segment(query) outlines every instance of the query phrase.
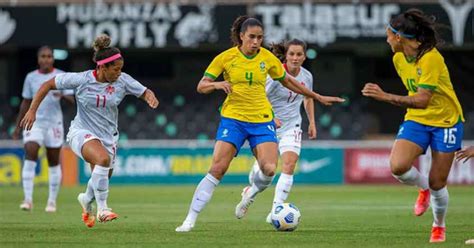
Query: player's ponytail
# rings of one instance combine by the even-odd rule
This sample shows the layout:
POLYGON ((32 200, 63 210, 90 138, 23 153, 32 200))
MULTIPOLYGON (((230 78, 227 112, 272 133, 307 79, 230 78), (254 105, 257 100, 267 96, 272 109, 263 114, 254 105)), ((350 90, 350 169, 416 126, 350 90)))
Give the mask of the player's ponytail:
POLYGON ((245 32, 248 28, 249 27, 258 26, 262 28, 263 31, 263 24, 257 19, 246 16, 239 16, 234 22, 232 25, 231 30, 231 40, 233 44, 233 46, 239 46, 243 43, 240 37, 240 33, 245 33, 245 32))
POLYGON ((436 18, 431 15, 427 15, 422 11, 418 9, 410 9, 392 19, 390 26, 394 32, 400 34, 400 36, 411 39, 416 39, 420 43, 419 50, 417 55, 416 60, 417 61, 427 52, 443 43, 438 34, 437 29, 440 25, 436 23, 436 18))
MULTIPOLYGON (((92 46, 94 50, 93 61, 96 63, 100 61, 103 61, 107 59, 112 57, 112 56, 120 54, 120 50, 118 48, 114 47, 110 47, 111 41, 110 37, 106 34, 102 34, 97 37, 96 38, 92 46)), ((103 63, 103 65, 108 66, 114 63, 115 60, 111 60, 110 62, 103 63)), ((124 59, 120 57, 119 59, 124 59)))

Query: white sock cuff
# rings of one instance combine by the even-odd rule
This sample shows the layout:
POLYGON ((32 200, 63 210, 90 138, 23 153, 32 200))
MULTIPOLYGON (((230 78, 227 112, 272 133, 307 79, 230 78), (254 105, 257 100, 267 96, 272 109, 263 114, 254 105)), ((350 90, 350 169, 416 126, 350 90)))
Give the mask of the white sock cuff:
POLYGON ((210 174, 209 173, 204 177, 211 182, 216 186, 218 185, 220 181, 210 174))
POLYGON ((272 181, 274 176, 267 176, 261 171, 260 170, 258 174, 257 172, 257 176, 263 181, 266 182, 270 181, 270 182, 272 181))
POLYGON ((25 167, 29 169, 33 169, 36 168, 37 162, 35 161, 25 159, 24 164, 25 167))
POLYGON ((95 165, 93 170, 92 173, 95 174, 102 175, 106 175, 108 176, 110 168, 109 167, 105 167, 100 165, 95 165))
POLYGON ((48 167, 49 173, 60 173, 61 171, 61 165, 57 165, 55 166, 50 166, 48 167))
POLYGON ((448 195, 448 193, 447 186, 446 186, 438 190, 436 190, 430 189, 430 192, 433 197, 436 198, 444 197, 444 196, 448 195))
POLYGON ((416 174, 419 173, 417 169, 415 167, 411 167, 410 170, 409 170, 403 174, 399 176, 393 174, 394 177, 399 179, 403 181, 410 180, 411 180, 416 177, 416 174))
POLYGON ((292 183, 293 179, 293 175, 284 173, 281 173, 280 178, 281 179, 285 180, 286 181, 291 181, 292 183))

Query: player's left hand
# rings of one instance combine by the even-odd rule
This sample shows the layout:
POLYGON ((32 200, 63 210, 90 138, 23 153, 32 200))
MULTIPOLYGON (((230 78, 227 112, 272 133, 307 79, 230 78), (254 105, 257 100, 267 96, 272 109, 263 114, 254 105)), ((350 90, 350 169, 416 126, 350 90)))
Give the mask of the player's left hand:
POLYGON ((158 107, 159 103, 159 102, 152 90, 147 89, 144 94, 143 98, 148 104, 151 108, 156 109, 158 107))
POLYGON ((367 83, 361 91, 364 96, 373 98, 376 100, 381 101, 385 101, 387 97, 387 93, 382 90, 377 84, 373 83, 367 83))
POLYGON ((464 161, 461 161, 464 163, 470 159, 472 157, 474 157, 474 146, 470 146, 472 147, 469 147, 460 151, 456 152, 456 160, 459 161, 463 160, 464 158, 464 161))
POLYGON ((308 127, 308 133, 309 139, 316 139, 317 135, 317 129, 315 123, 310 123, 308 127))

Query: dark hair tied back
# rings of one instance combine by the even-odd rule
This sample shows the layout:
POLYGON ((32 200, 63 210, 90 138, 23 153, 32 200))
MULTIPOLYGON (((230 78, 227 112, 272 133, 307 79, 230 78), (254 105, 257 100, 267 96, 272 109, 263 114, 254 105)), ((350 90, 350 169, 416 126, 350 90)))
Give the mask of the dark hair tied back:
MULTIPOLYGON (((92 46, 95 52, 94 53, 93 58, 93 62, 97 63, 96 62, 107 58, 120 53, 119 49, 114 47, 110 47, 111 41, 110 37, 109 36, 105 34, 101 34, 94 41, 92 46)), ((113 61, 106 64, 105 65, 107 66, 114 63, 114 61, 113 61)))
POLYGON ((427 52, 443 43, 443 42, 439 37, 437 30, 440 25, 436 23, 436 18, 431 15, 427 15, 422 11, 418 9, 409 9, 403 13, 398 15, 391 20, 390 25, 397 31, 406 35, 413 36, 420 44, 419 48, 419 52, 416 59, 417 61, 427 52))
POLYGON ((240 33, 245 33, 249 27, 258 26, 262 28, 263 30, 263 25, 258 19, 246 16, 239 16, 234 22, 232 25, 231 30, 231 40, 234 46, 238 46, 242 44, 242 40, 240 38, 240 33))

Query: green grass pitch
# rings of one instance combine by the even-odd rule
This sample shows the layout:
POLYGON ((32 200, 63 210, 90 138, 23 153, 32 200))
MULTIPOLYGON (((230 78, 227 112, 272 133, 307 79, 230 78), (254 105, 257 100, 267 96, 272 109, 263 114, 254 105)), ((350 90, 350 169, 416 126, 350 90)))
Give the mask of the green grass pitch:
POLYGON ((414 187, 402 186, 295 186, 288 200, 300 208, 302 215, 301 224, 295 232, 275 232, 272 227, 264 221, 271 204, 274 187, 260 194, 244 219, 238 221, 234 216, 234 208, 240 199, 241 186, 220 185, 216 190, 213 198, 201 214, 193 231, 189 233, 175 233, 174 229, 182 222, 188 209, 195 185, 183 186, 124 186, 112 185, 110 190, 109 204, 120 216, 118 220, 104 224, 98 223, 94 228, 88 229, 81 221, 81 210, 76 200, 77 195, 85 187, 63 188, 58 199, 58 213, 50 214, 44 212, 48 188, 44 186, 35 188, 34 197, 34 210, 30 212, 19 211, 19 205, 22 198, 22 189, 18 187, 0 187, 0 247, 202 247, 352 247, 469 247, 463 243, 467 238, 474 238, 474 186, 450 186, 450 202, 447 223, 447 242, 443 244, 428 244, 432 219, 431 210, 420 217, 415 217, 411 211, 417 193, 414 187))

